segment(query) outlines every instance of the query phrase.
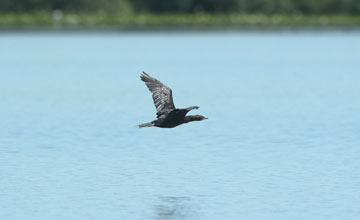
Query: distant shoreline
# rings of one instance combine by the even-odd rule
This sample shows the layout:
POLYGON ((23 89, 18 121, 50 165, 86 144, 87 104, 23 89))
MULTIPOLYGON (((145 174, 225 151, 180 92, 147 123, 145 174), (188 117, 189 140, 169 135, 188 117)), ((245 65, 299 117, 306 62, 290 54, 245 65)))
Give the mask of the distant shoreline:
POLYGON ((6 26, 8 27, 0 26, 0 34, 13 33, 30 33, 28 34, 37 33, 93 33, 159 33, 163 32, 182 33, 204 33, 209 32, 213 33, 220 32, 241 32, 246 33, 261 32, 265 33, 280 32, 300 32, 304 33, 305 32, 314 33, 329 32, 360 33, 360 26, 329 26, 325 27, 321 26, 282 26, 275 27, 241 26, 217 27, 196 27, 192 26, 182 27, 163 27, 159 26, 155 27, 130 27, 108 26, 60 26, 56 27, 52 26, 6 26))
POLYGON ((80 29, 87 30, 91 29, 116 30, 127 30, 131 31, 144 30, 236 30, 238 29, 245 30, 270 29, 268 30, 281 29, 279 30, 288 29, 294 30, 301 29, 341 29, 348 30, 360 28, 360 15, 273 15, 251 14, 135 14, 125 15, 100 13, 88 14, 70 14, 59 12, 54 13, 16 14, 0 14, 0 30, 25 30, 29 29, 40 30, 71 30, 80 29))

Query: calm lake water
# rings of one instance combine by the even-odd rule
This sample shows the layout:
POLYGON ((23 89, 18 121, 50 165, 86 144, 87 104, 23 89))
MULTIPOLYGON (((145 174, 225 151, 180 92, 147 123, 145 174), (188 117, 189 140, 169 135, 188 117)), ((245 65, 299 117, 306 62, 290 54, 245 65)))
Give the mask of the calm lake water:
POLYGON ((277 32, 135 33, 16 33, 0 33, 0 220, 68 220, 91 219, 122 220, 179 220, 236 220, 240 219, 277 220, 300 219, 333 220, 356 220, 360 218, 360 32, 277 32), (139 129, 137 125, 155 119, 155 112, 150 93, 138 77, 143 69, 173 89, 174 102, 178 108, 197 104, 201 108, 191 113, 206 115, 210 120, 186 124, 172 129, 147 128, 139 129))

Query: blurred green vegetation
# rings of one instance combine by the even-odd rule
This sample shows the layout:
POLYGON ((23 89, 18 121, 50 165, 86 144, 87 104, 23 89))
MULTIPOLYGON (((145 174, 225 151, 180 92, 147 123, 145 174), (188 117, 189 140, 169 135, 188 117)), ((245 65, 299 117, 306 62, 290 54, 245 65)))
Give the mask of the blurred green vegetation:
POLYGON ((278 14, 360 14, 360 0, 0 0, 0 12, 24 12, 45 11, 60 10, 70 12, 94 12, 98 11, 115 12, 137 12, 160 13, 194 13, 198 12, 217 13, 230 13, 228 12, 247 13, 278 14))
POLYGON ((0 0, 0 25, 106 25, 139 26, 194 25, 311 25, 360 25, 360 0, 0 0))
POLYGON ((49 13, 23 14, 4 14, 0 15, 0 26, 29 26, 33 25, 42 26, 104 26, 142 27, 175 26, 201 26, 205 27, 214 26, 289 26, 352 26, 360 24, 360 16, 334 15, 283 15, 279 14, 275 15, 251 14, 220 14, 222 15, 207 14, 140 14, 124 16, 113 14, 100 13, 84 14, 67 13, 59 17, 49 13))

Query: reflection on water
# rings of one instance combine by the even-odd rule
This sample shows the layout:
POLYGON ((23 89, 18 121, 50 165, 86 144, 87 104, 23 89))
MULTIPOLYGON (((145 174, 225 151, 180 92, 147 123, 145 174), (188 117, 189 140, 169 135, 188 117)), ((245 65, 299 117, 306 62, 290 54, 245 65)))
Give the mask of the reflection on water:
POLYGON ((159 201, 160 204, 156 206, 156 218, 154 219, 161 220, 176 220, 193 218, 193 212, 194 207, 192 207, 190 203, 190 199, 186 197, 159 197, 160 203, 159 201))

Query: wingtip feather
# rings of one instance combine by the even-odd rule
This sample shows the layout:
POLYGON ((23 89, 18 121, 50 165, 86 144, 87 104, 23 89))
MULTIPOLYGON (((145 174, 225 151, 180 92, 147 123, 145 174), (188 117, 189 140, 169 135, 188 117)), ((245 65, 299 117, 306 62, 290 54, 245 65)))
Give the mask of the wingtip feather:
POLYGON ((150 77, 150 75, 143 71, 142 70, 142 75, 148 77, 150 77))
POLYGON ((152 77, 145 72, 143 70, 142 73, 140 76, 141 80, 145 81, 143 80, 147 79, 152 77))

